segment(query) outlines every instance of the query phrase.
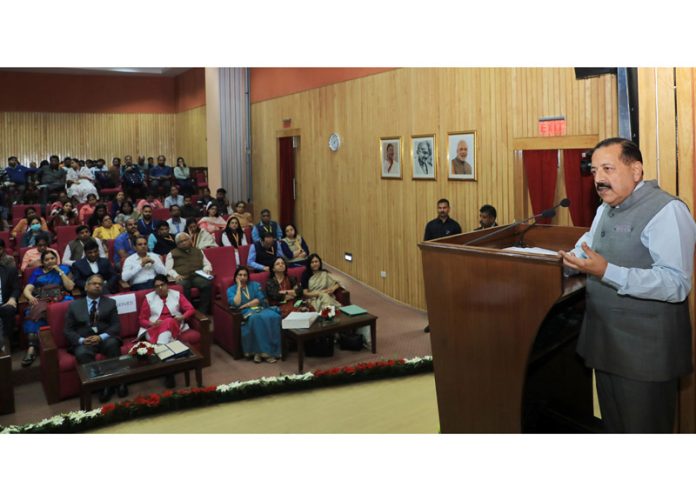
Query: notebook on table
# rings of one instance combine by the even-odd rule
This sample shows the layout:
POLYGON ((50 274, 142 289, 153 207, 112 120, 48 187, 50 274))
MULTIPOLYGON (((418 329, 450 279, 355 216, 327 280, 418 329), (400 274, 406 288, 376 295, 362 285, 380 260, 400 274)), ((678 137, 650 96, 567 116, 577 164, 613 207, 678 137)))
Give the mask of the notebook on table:
POLYGON ((343 306, 339 308, 343 313, 350 316, 354 316, 363 314, 367 313, 367 310, 359 306, 355 305, 349 305, 347 306, 343 306))

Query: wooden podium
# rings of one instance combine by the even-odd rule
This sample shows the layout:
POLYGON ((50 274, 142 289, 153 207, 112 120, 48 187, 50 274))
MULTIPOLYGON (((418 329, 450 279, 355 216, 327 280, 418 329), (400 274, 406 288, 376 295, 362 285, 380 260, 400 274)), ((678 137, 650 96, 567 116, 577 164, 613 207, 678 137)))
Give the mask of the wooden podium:
MULTIPOLYGON (((584 276, 564 277, 561 257, 502 250, 522 241, 528 247, 539 247, 552 250, 571 250, 586 228, 527 224, 492 228, 420 243, 428 311, 441 433, 517 433, 522 431, 524 391, 535 340, 542 324, 549 313, 555 306, 572 297, 582 300, 584 296, 584 276), (467 243, 485 237, 472 245, 467 243)), ((591 386, 561 389, 560 393, 570 398, 586 413, 592 414, 591 386)), ((549 381, 549 385, 558 385, 558 381, 549 381)))

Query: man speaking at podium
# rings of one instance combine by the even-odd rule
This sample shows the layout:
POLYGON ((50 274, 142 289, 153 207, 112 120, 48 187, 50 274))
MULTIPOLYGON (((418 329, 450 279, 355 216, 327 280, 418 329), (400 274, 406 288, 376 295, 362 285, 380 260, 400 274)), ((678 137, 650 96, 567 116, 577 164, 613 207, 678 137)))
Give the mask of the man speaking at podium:
POLYGON ((591 168, 597 192, 604 202, 598 209, 589 231, 581 237, 572 252, 560 252, 566 266, 587 274, 585 317, 576 350, 595 371, 600 408, 606 431, 612 433, 667 433, 673 430, 679 378, 692 372, 691 328, 687 298, 690 291, 696 235, 696 225, 686 205, 679 199, 661 190, 655 181, 643 181, 642 155, 637 145, 620 137, 601 141, 593 150, 591 168))

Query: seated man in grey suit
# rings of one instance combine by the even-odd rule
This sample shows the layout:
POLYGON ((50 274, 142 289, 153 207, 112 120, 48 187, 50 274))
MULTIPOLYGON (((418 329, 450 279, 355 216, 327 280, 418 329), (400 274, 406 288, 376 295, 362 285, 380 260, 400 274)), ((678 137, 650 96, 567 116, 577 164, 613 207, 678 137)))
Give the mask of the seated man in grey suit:
MULTIPOLYGON (((89 363, 95 360, 96 354, 100 353, 106 357, 111 358, 120 356, 120 347, 122 343, 120 336, 120 323, 116 303, 113 299, 102 295, 104 280, 100 275, 94 274, 87 279, 85 286, 86 297, 73 301, 68 308, 65 324, 65 336, 70 346, 70 350, 75 356, 79 364, 89 363)), ((102 392, 99 398, 102 403, 107 402, 112 396, 114 392, 114 387, 107 387, 102 392)), ((118 387, 118 397, 126 397, 128 390, 124 384, 118 387)))

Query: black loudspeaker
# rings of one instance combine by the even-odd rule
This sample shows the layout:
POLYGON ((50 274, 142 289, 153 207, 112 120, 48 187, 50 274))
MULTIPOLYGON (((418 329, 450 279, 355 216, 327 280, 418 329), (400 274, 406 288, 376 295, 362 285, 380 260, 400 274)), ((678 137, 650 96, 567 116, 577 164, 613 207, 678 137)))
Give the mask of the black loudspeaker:
POLYGON ((576 79, 584 79, 588 78, 595 77, 606 74, 617 74, 617 68, 603 68, 587 67, 583 68, 575 67, 575 75, 576 79))
POLYGON ((636 145, 640 146, 639 139, 639 106, 638 93, 637 68, 627 68, 627 82, 629 105, 629 116, 631 128, 631 139, 636 145))

